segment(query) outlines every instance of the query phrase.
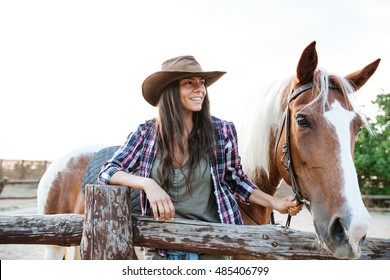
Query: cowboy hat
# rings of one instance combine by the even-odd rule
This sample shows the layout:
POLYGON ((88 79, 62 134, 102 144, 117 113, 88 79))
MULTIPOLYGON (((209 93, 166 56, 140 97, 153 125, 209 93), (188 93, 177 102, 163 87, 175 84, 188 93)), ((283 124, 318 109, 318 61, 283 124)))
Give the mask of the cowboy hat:
POLYGON ((215 82, 227 72, 216 71, 204 72, 199 64, 193 56, 179 56, 167 60, 162 64, 161 71, 156 72, 147 77, 144 81, 142 85, 142 93, 145 100, 153 106, 157 106, 161 95, 162 90, 171 83, 177 80, 188 77, 197 76, 201 77, 206 79, 206 85, 209 86, 215 82))

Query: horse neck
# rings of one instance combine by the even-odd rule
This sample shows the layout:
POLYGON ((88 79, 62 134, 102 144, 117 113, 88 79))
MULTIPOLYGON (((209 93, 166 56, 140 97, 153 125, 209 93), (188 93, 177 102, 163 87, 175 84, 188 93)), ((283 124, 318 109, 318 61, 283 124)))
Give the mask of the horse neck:
MULTIPOLYGON (((250 108, 243 130, 248 135, 252 137, 246 137, 241 144, 244 150, 244 169, 247 165, 248 174, 253 182, 264 192, 272 196, 275 194, 281 178, 275 159, 274 150, 276 144, 278 129, 283 119, 284 108, 287 104, 287 98, 290 88, 290 84, 294 79, 290 79, 282 84, 278 89, 272 88, 264 95, 259 95, 259 102, 255 100, 250 108), (261 120, 258 122, 253 122, 253 120, 261 120), (256 154, 256 158, 252 157, 256 154), (261 147, 256 146, 261 144, 261 147)), ((244 222, 251 224, 265 224, 269 223, 272 210, 252 203, 248 206, 240 205, 245 215, 244 222)))
MULTIPOLYGON (((281 176, 276 165, 273 152, 275 143, 275 138, 270 141, 269 157, 270 161, 269 168, 269 175, 261 168, 256 168, 255 176, 252 179, 255 184, 264 192, 272 196, 276 193, 277 188, 281 180, 281 176)), ((268 224, 270 220, 272 209, 268 208, 253 203, 249 205, 240 205, 243 214, 244 224, 268 224)))

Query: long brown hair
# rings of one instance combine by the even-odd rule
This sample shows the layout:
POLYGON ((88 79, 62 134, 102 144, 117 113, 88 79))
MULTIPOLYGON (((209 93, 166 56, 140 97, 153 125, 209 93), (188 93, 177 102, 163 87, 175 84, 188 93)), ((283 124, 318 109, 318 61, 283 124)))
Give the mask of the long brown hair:
POLYGON ((189 157, 188 163, 189 165, 188 174, 185 178, 187 189, 191 192, 191 183, 193 174, 195 169, 199 163, 202 156, 214 155, 214 142, 215 136, 214 127, 211 120, 210 105, 206 88, 206 94, 202 105, 202 109, 198 112, 193 112, 193 128, 188 137, 188 148, 182 139, 186 128, 184 124, 184 113, 181 102, 180 95, 179 81, 176 81, 165 88, 162 92, 158 106, 159 117, 157 123, 157 137, 159 153, 162 165, 158 169, 158 173, 164 189, 167 189, 172 186, 171 178, 172 176, 174 157, 174 148, 176 144, 182 155, 188 149, 189 157))

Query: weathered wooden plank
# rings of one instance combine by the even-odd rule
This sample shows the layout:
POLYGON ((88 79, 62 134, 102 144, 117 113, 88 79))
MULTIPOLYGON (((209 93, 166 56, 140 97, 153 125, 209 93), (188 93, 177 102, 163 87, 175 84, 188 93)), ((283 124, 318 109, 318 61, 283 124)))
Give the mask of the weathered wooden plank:
POLYGON ((83 225, 84 215, 72 214, 58 214, 56 215, 32 215, 0 216, 0 244, 39 244, 67 246, 79 245, 83 229, 83 225))
MULTIPOLYGON (((269 225, 257 226, 239 226, 176 220, 168 222, 155 221, 151 218, 133 215, 132 220, 134 234, 133 241, 133 246, 142 246, 155 248, 176 249, 217 254, 231 255, 243 258, 276 259, 333 259, 330 255, 316 244, 315 234, 311 233, 269 225)), ((53 215, 0 216, 0 244, 46 244, 66 246, 80 245, 84 215, 66 214, 53 215)), ((390 239, 374 238, 367 238, 362 249, 361 259, 390 259, 390 239)), ((124 246, 128 246, 127 240, 118 237, 119 246, 124 246)), ((103 243, 96 245, 98 250, 108 250, 103 243)), ((126 254, 122 254, 126 258, 130 258, 126 254)), ((117 251, 122 249, 118 246, 117 251)))
POLYGON ((93 259, 97 260, 102 259, 132 259, 133 255, 132 223, 130 214, 131 208, 131 199, 130 188, 119 186, 86 185, 86 214, 84 222, 84 231, 81 242, 81 254, 83 259, 93 259))
MULTIPOLYGON (((213 224, 194 221, 175 221, 162 223, 147 217, 137 216, 133 216, 134 244, 138 246, 167 249, 176 249, 195 252, 230 255, 238 258, 269 259, 335 259, 332 255, 325 250, 317 243, 315 234, 272 225, 252 226, 244 226, 213 224)), ((390 259, 390 239, 372 238, 367 238, 362 249, 362 254, 360 259, 390 259)))
POLYGON ((195 221, 184 221, 176 220, 172 222, 161 223, 145 217, 133 217, 134 243, 138 246, 167 249, 173 249, 203 253, 221 254, 244 258, 269 259, 335 259, 329 254, 316 245, 315 235, 308 233, 284 228, 271 225, 255 226, 242 226, 232 225, 212 224, 195 221), (159 233, 157 237, 156 232, 159 233))
MULTIPOLYGON (((142 246, 155 248, 170 249, 228 255, 239 257, 262 259, 334 259, 331 255, 317 245, 315 235, 311 233, 269 225, 259 226, 244 226, 228 225, 178 220, 167 222, 155 221, 149 217, 135 216, 130 214, 131 206, 130 189, 122 186, 87 185, 86 190, 86 215, 67 214, 49 215, 0 216, 0 244, 47 244, 67 246, 80 245, 83 259, 131 259, 133 255, 133 246, 142 246)), ((390 239, 367 238, 363 250, 361 259, 390 259, 390 239)))

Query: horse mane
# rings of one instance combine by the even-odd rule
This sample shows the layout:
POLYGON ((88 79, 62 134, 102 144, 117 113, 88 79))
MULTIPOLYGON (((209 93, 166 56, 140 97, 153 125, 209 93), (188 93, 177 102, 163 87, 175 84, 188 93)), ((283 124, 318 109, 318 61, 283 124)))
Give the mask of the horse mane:
MULTIPOLYGON (((254 178, 258 169, 262 170, 269 178, 270 158, 269 159, 270 152, 271 140, 276 138, 276 134, 279 126, 283 120, 285 108, 286 108, 288 94, 292 93, 296 78, 293 76, 285 80, 280 84, 274 84, 266 91, 253 97, 249 100, 250 104, 245 108, 246 113, 240 124, 239 129, 241 133, 239 145, 243 168, 245 172, 250 178, 254 178)), ((309 103, 304 107, 306 108, 317 102, 322 102, 322 107, 324 112, 328 105, 329 85, 337 86, 344 97, 349 107, 355 111, 361 118, 368 130, 370 130, 366 117, 360 109, 354 94, 355 90, 349 81, 343 77, 338 75, 329 73, 321 68, 315 69, 313 80, 313 86, 319 94, 309 103)))
POLYGON ((261 167, 268 176, 269 174, 269 147, 272 134, 277 130, 278 123, 279 123, 283 116, 283 110, 282 106, 284 90, 286 88, 290 88, 292 78, 282 82, 282 84, 274 83, 266 90, 254 96, 249 100, 249 105, 245 107, 245 113, 244 117, 239 124, 238 128, 240 132, 239 147, 244 171, 252 180, 255 176, 256 168, 261 167))

